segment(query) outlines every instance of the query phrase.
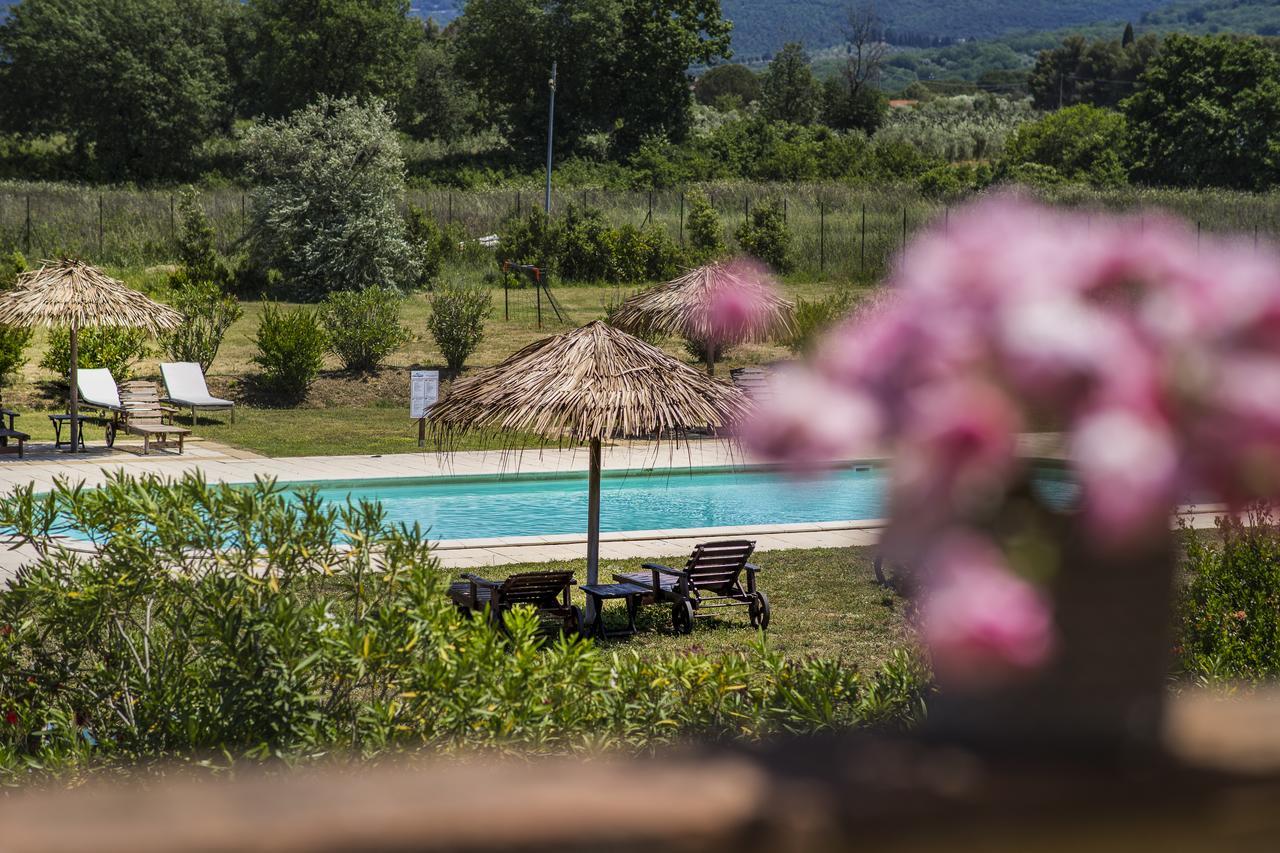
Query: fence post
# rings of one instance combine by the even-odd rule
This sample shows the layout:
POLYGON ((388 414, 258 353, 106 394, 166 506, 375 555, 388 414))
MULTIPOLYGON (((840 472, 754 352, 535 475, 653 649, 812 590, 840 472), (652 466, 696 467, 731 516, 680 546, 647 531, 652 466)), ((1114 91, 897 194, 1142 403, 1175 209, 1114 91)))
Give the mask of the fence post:
POLYGON ((1197 253, 1199 256, 1201 245, 1202 225, 1201 221, 1197 220, 1196 227, 1197 225, 1197 253))
POLYGON ((819 203, 820 209, 820 272, 825 272, 825 202, 821 199, 819 203))
POLYGON ((908 214, 906 206, 904 205, 903 213, 902 236, 902 250, 905 252, 908 235, 908 214))
POLYGON ((866 204, 862 203, 861 228, 861 246, 860 269, 860 273, 865 273, 866 249, 866 233, 867 225, 866 204))
POLYGON ((685 201, 685 193, 682 189, 680 196, 679 223, 679 237, 682 248, 685 244, 684 235, 685 201))
POLYGON ((749 219, 749 196, 744 194, 744 221, 749 219))
POLYGON ((783 214, 784 226, 786 226, 788 221, 788 199, 784 195, 783 199, 783 214))
POLYGON ((24 236, 24 253, 29 256, 31 255, 32 231, 31 200, 29 192, 26 197, 25 233, 24 236))
POLYGON ((104 206, 104 200, 103 195, 99 192, 98 205, 98 259, 100 263, 103 255, 104 206))
POLYGON ((540 331, 542 327, 541 287, 539 282, 535 279, 536 308, 537 316, 537 327, 540 331))
POLYGON ((503 281, 504 297, 504 321, 509 321, 509 292, 510 274, 504 271, 503 281))
POLYGON ((516 198, 516 214, 518 218, 522 212, 522 206, 521 191, 517 189, 516 198))
POLYGON ((242 240, 247 234, 246 198, 244 192, 242 192, 240 201, 242 226, 242 235, 241 233, 242 240))
POLYGON ((447 216, 447 221, 450 226, 453 221, 453 200, 452 191, 449 191, 447 195, 447 207, 448 211, 447 216))
POLYGON ((171 192, 169 197, 170 205, 169 217, 170 233, 171 242, 176 242, 175 208, 175 200, 174 196, 171 192))
POLYGON ((654 191, 652 187, 650 188, 648 196, 648 211, 646 219, 646 224, 652 224, 653 218, 653 213, 654 191))

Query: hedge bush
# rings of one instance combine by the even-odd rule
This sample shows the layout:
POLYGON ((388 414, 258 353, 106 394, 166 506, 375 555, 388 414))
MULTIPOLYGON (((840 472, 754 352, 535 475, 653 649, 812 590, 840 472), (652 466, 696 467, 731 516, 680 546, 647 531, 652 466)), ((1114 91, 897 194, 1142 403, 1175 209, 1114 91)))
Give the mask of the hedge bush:
POLYGON ((723 226, 718 214, 705 193, 700 190, 693 190, 686 196, 689 209, 686 230, 691 260, 697 263, 705 263, 723 256, 727 250, 725 243, 723 226))
POLYGON ((508 221, 503 228, 502 255, 523 264, 534 264, 551 270, 562 280, 580 282, 642 282, 668 279, 676 275, 684 254, 664 228, 653 224, 638 227, 628 224, 618 227, 611 226, 599 209, 571 203, 559 219, 549 218, 539 209, 508 221))
POLYGON ((220 286, 213 281, 190 281, 185 270, 181 270, 169 280, 175 289, 171 299, 172 307, 184 314, 184 322, 176 331, 166 334, 161 340, 162 347, 167 356, 175 361, 186 362, 198 362, 204 372, 208 372, 226 334, 232 325, 243 316, 243 308, 235 297, 224 293, 220 286))
POLYGON ((254 341, 259 349, 253 360, 262 370, 268 385, 288 402, 295 402, 303 397, 320 372, 329 342, 316 311, 304 307, 286 311, 270 301, 264 301, 258 331, 254 341))
MULTIPOLYGON (((105 327, 87 327, 79 331, 77 338, 78 368, 108 368, 118 383, 129 379, 136 364, 150 353, 147 331, 140 329, 105 327)), ((60 381, 66 381, 70 372, 70 333, 66 327, 55 327, 49 331, 45 352, 38 366, 54 373, 60 381)))
MULTIPOLYGON (((33 336, 34 329, 20 327, 0 326, 0 387, 9 384, 15 379, 27 361, 25 351, 33 336)), ((15 286, 18 276, 27 269, 26 258, 16 250, 6 254, 0 252, 0 291, 8 290, 15 286)))
POLYGON ((114 474, 101 489, 84 490, 63 480, 46 496, 22 486, 0 501, 0 524, 40 553, 0 595, 0 782, 93 766, 199 757, 217 762, 328 760, 335 752, 370 757, 396 750, 497 748, 532 753, 646 749, 691 738, 753 739, 776 733, 819 732, 872 724, 906 725, 921 714, 925 673, 913 659, 900 654, 879 671, 862 674, 831 659, 788 660, 760 646, 731 654, 604 652, 589 641, 541 634, 535 614, 519 609, 506 620, 506 632, 460 615, 445 596, 449 575, 436 565, 422 529, 391 526, 378 502, 326 506, 311 492, 295 498, 267 479, 247 487, 207 483, 194 473, 174 482, 114 474), (47 545, 60 519, 98 544, 85 555, 47 545))
POLYGON ((337 356, 346 370, 367 371, 376 369, 399 347, 410 338, 410 331, 400 323, 403 296, 397 289, 388 287, 373 287, 360 291, 335 292, 327 296, 321 308, 321 315, 328 336, 329 350, 337 356))
POLYGON ((741 223, 735 233, 736 238, 744 251, 768 265, 780 274, 790 272, 794 265, 791 255, 791 236, 787 229, 781 202, 775 200, 759 205, 751 211, 749 217, 741 223))
POLYGON ((492 311, 492 296, 488 288, 482 284, 455 283, 438 288, 432 295, 430 302, 431 312, 426 323, 450 371, 459 371, 483 339, 485 322, 492 311))

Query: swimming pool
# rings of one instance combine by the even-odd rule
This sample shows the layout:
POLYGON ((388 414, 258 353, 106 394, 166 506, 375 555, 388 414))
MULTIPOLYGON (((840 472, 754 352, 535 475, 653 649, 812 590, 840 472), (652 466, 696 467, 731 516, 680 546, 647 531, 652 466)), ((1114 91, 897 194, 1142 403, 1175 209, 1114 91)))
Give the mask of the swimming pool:
MULTIPOLYGON (((770 470, 707 468, 606 472, 602 479, 601 526, 602 532, 825 522, 875 519, 884 516, 884 470, 876 466, 857 466, 802 480, 770 470)), ((565 475, 524 475, 508 477, 448 477, 421 479, 392 479, 282 484, 291 489, 316 488, 324 501, 381 500, 389 522, 420 523, 433 539, 464 539, 584 533, 587 519, 587 475, 582 473, 565 475)), ((1046 488, 1053 496, 1067 501, 1069 483, 1050 482, 1046 488)))

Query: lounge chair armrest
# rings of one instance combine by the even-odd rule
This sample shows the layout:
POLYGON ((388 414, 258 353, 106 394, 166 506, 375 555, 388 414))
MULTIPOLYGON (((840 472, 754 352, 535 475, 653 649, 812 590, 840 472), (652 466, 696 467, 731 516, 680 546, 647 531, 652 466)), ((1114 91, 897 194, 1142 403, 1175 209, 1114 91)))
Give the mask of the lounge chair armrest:
POLYGON ((8 417, 18 417, 22 413, 6 408, 0 407, 0 415, 8 417))
POLYGON ((748 572, 753 573, 757 573, 761 571, 760 567, 754 564, 750 563, 746 563, 744 567, 748 572))
POLYGON ((677 577, 684 575, 684 572, 661 564, 651 563, 642 564, 642 568, 677 577))

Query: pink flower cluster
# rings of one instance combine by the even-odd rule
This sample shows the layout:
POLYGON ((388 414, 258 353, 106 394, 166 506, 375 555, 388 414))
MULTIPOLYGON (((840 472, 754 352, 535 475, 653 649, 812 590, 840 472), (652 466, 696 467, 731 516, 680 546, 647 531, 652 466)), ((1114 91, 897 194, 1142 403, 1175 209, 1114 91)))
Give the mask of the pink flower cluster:
POLYGON ((1237 503, 1280 493, 1280 257, 1243 242, 1205 237, 1169 218, 1087 217, 1006 197, 979 203, 910 246, 887 286, 893 298, 831 333, 811 365, 778 381, 776 403, 742 426, 743 440, 753 451, 806 468, 841 457, 885 450, 894 458, 887 543, 926 572, 923 635, 933 643, 936 667, 971 676, 975 658, 1017 670, 1041 663, 1053 645, 1044 599, 1007 564, 1000 542, 974 547, 971 519, 1001 502, 1025 471, 1018 453, 1018 434, 1032 429, 1062 431, 1073 475, 1081 489, 1081 519, 1102 548, 1124 549, 1167 527, 1172 506, 1190 494, 1237 503), (967 542, 952 559, 939 543, 967 542))

